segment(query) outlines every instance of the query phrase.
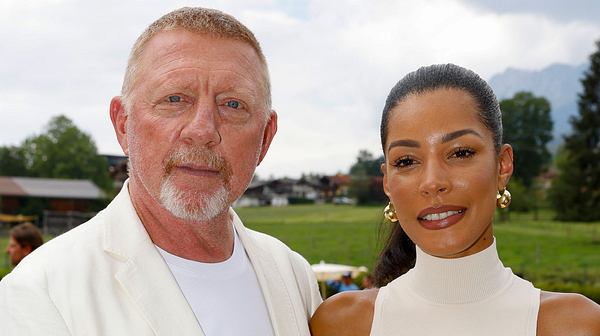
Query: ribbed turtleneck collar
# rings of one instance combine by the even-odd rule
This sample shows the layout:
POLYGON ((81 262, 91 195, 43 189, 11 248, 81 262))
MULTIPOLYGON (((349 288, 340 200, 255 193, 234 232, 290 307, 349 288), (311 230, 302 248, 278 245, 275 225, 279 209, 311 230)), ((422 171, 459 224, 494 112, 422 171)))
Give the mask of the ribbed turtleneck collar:
POLYGON ((490 246, 482 251, 469 256, 453 259, 447 259, 431 256, 416 247, 416 266, 405 276, 409 276, 409 284, 416 294, 430 301, 443 304, 462 304, 480 301, 490 297, 498 293, 510 283, 512 273, 509 269, 505 268, 499 258, 494 240, 490 246))

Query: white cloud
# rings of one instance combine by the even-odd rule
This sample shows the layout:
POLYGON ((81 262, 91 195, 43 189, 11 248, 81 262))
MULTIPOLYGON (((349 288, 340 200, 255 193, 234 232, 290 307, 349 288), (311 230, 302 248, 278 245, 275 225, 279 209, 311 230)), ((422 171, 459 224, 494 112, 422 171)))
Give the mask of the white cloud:
MULTIPOLYGON (((234 14, 255 32, 263 47, 269 63, 273 85, 273 103, 280 116, 279 132, 265 161, 257 170, 260 176, 297 176, 303 172, 333 173, 348 170, 360 148, 379 153, 379 117, 388 91, 404 74, 426 64, 452 62, 472 68, 486 78, 509 67, 539 69, 556 62, 576 64, 584 62, 594 47, 593 40, 600 38, 600 25, 584 21, 557 21, 534 12, 497 13, 457 1, 432 0, 415 2, 399 1, 305 1, 306 8, 276 1, 255 0, 251 1, 211 1, 202 4, 234 14)), ((79 127, 92 134, 102 153, 120 153, 108 116, 108 104, 112 96, 118 94, 130 46, 147 24, 172 9, 186 5, 198 5, 194 2, 131 1, 127 2, 113 0, 98 3, 78 1, 31 2, 13 1, 0 3, 0 53, 3 57, 0 66, 0 112, 4 126, 0 136, 0 145, 17 144, 30 134, 40 132, 51 116, 63 113, 72 118, 79 127)))

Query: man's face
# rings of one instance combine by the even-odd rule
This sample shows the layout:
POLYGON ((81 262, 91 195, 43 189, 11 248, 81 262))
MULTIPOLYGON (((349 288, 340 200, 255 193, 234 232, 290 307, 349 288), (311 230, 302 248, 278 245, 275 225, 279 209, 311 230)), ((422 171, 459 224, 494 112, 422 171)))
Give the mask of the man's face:
POLYGON ((172 214, 179 218, 191 220, 209 220, 226 210, 230 204, 242 194, 252 177, 256 166, 264 156, 276 129, 276 115, 268 110, 263 79, 263 66, 253 48, 246 43, 228 39, 219 39, 182 30, 160 32, 150 40, 139 61, 140 71, 130 98, 129 109, 119 141, 130 160, 130 185, 141 192, 142 202, 158 202, 172 214))
POLYGON ((9 256, 10 261, 13 266, 15 266, 26 256, 31 252, 31 247, 27 246, 23 246, 16 241, 12 236, 10 236, 8 245, 6 251, 9 256))

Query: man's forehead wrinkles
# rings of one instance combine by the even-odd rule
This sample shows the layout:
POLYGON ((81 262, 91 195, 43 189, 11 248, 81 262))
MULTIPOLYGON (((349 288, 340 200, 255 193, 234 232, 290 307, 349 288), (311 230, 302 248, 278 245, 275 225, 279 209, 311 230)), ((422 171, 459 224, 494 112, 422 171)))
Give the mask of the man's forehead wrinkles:
POLYGON ((195 71, 200 69, 193 67, 171 69, 163 73, 158 81, 159 86, 178 86, 195 87, 208 85, 212 85, 222 89, 229 89, 241 91, 254 92, 258 90, 254 82, 252 76, 225 68, 221 69, 205 70, 203 68, 201 72, 195 71))

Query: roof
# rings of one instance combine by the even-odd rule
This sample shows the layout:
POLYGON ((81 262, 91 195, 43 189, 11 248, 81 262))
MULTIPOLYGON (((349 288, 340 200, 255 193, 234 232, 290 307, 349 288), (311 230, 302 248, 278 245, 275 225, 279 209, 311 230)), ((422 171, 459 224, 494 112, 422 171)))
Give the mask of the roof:
POLYGON ((104 193, 90 180, 78 180, 28 177, 0 177, 0 195, 5 196, 35 197, 46 198, 81 199, 99 199, 104 197, 104 193))

